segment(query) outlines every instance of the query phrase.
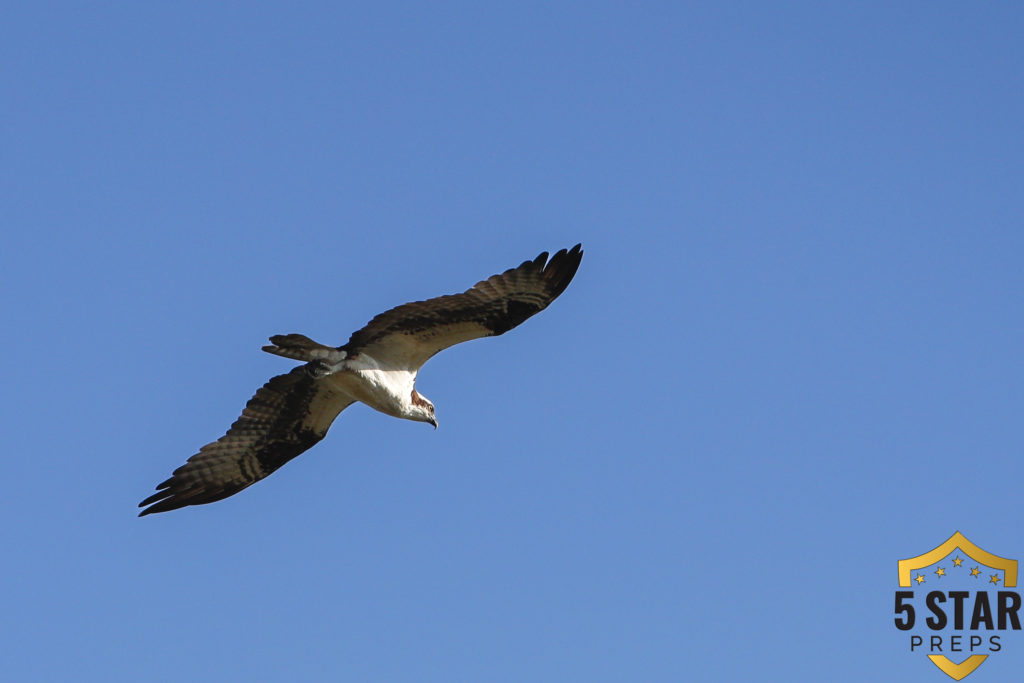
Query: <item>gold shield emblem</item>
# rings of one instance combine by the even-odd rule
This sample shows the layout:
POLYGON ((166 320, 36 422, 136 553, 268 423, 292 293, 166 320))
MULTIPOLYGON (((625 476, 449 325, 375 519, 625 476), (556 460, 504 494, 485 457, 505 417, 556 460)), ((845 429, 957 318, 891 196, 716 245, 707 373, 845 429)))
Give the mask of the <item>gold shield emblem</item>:
MULTIPOLYGON (((899 587, 913 587, 916 579, 920 583, 924 581, 920 573, 914 578, 913 573, 936 564, 954 552, 962 553, 977 563, 998 572, 991 576, 990 582, 997 584, 1001 581, 1004 588, 1016 588, 1018 565, 1017 561, 1001 557, 984 550, 957 531, 946 541, 930 551, 916 557, 898 561, 899 587), (1001 580, 998 573, 1002 572, 1001 580)), ((943 655, 929 655, 929 659, 941 670, 955 680, 960 680, 976 670, 986 659, 989 655, 971 655, 958 664, 943 655)), ((954 564, 960 566, 959 560, 954 560, 954 564)), ((972 574, 978 570, 971 570, 972 574)))

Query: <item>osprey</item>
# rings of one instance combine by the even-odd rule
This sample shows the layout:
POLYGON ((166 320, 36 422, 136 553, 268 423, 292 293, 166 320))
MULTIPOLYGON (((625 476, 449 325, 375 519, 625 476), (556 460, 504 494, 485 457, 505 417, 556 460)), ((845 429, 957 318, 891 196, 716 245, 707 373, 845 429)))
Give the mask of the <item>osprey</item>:
POLYGON ((434 404, 415 390, 418 370, 435 354, 456 344, 478 338, 501 335, 545 308, 566 289, 579 267, 583 253, 579 244, 569 250, 561 250, 548 260, 548 253, 480 282, 463 293, 403 304, 374 317, 365 327, 355 332, 343 347, 324 346, 301 334, 276 335, 264 351, 306 363, 271 379, 250 399, 239 418, 222 438, 203 447, 142 502, 140 516, 221 500, 261 480, 320 441, 343 409, 358 401, 391 416, 437 425, 434 404))

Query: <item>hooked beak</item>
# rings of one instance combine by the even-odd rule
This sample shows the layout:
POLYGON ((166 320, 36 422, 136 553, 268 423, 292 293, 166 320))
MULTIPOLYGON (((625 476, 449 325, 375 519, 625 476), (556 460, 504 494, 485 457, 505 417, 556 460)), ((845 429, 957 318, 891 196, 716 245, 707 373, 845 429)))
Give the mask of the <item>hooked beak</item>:
POLYGON ((431 423, 435 429, 435 431, 438 427, 438 423, 436 419, 437 418, 431 417, 429 421, 430 425, 431 423))

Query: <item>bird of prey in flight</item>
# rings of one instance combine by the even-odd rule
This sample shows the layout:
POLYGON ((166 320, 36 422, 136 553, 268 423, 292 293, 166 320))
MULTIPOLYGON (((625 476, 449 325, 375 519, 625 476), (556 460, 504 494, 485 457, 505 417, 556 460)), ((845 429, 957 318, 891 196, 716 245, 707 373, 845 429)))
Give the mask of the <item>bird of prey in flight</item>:
POLYGON ((273 336, 264 351, 305 363, 268 381, 248 402, 243 412, 223 437, 203 447, 157 487, 157 492, 140 503, 140 516, 224 499, 259 481, 319 442, 342 410, 358 401, 391 416, 437 425, 434 404, 415 389, 416 375, 425 362, 437 353, 456 344, 483 337, 501 335, 545 308, 566 289, 579 267, 583 253, 579 244, 569 250, 562 249, 549 259, 547 253, 480 282, 464 292, 401 305, 374 317, 366 326, 355 332, 343 347, 324 346, 299 333, 273 336))

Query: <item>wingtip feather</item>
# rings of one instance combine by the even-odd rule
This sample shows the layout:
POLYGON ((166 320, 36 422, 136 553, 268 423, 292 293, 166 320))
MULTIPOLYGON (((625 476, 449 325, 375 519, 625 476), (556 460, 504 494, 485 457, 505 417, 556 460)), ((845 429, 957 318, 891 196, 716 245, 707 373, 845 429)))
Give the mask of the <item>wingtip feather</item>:
POLYGON ((571 250, 562 249, 552 257, 545 270, 545 275, 552 284, 552 299, 556 298, 566 289, 573 279, 581 263, 583 253, 582 244, 578 243, 571 250))

